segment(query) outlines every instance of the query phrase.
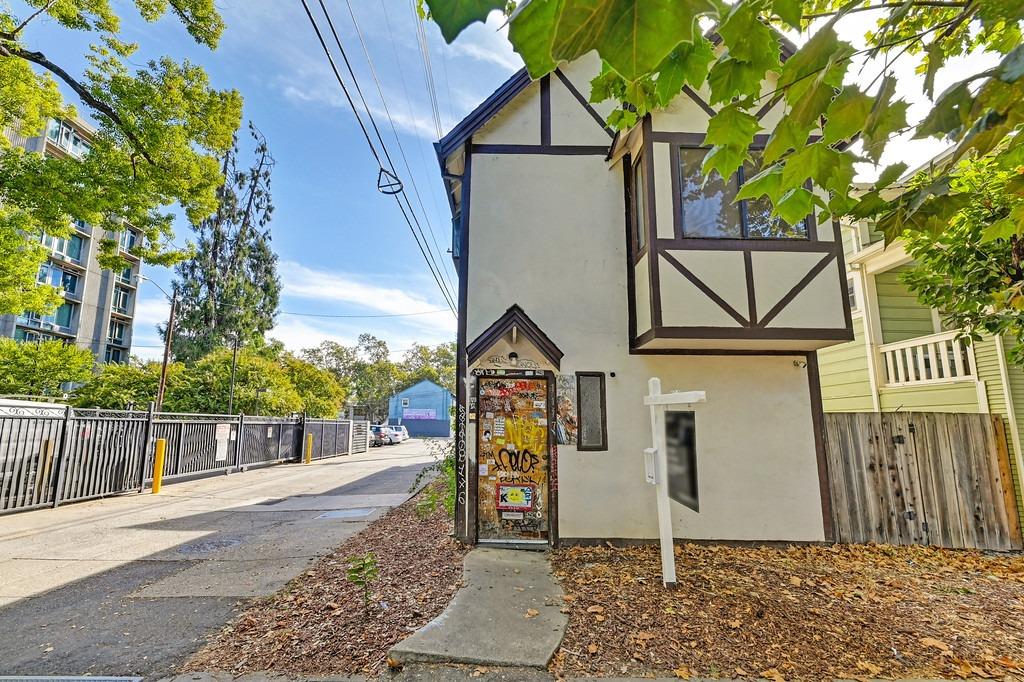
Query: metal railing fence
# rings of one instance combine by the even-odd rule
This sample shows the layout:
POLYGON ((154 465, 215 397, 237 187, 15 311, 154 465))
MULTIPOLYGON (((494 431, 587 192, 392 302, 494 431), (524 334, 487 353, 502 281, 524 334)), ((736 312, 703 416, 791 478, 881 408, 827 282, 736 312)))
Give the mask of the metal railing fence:
POLYGON ((180 480, 302 460, 306 435, 312 435, 314 460, 367 451, 369 427, 367 422, 291 417, 167 413, 81 409, 60 406, 46 407, 4 407, 0 407, 0 514, 131 492, 141 492, 153 477, 155 440, 166 439, 163 481, 180 480))

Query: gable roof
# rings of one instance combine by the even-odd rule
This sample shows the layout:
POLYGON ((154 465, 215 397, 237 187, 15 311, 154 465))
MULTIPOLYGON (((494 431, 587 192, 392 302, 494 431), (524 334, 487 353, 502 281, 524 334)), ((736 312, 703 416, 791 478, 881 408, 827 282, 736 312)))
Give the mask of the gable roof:
POLYGON ((529 85, 532 81, 525 67, 513 75, 461 121, 435 145, 439 157, 442 161, 463 144, 506 105, 529 85))
POLYGON ((555 368, 560 368, 560 361, 564 354, 544 332, 529 317, 518 304, 513 304, 504 314, 467 346, 466 350, 468 358, 467 364, 472 364, 515 327, 540 351, 555 368))

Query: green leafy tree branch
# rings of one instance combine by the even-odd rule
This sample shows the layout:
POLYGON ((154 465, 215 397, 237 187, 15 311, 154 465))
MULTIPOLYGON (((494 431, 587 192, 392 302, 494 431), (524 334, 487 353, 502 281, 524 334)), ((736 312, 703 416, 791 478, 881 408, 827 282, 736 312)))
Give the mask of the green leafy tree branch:
MULTIPOLYGON (((44 134, 47 120, 75 118, 77 110, 64 101, 58 82, 70 90, 91 114, 98 128, 89 137, 90 151, 83 156, 44 156, 13 147, 6 136, 0 136, 0 240, 34 242, 43 234, 66 238, 72 220, 82 220, 102 233, 116 234, 130 224, 143 235, 133 251, 146 262, 169 266, 186 255, 173 244, 171 206, 179 205, 194 224, 213 212, 217 206, 216 191, 223 179, 217 159, 229 149, 240 120, 242 99, 237 91, 213 89, 202 67, 166 56, 130 69, 129 61, 139 47, 120 38, 120 19, 108 0, 26 0, 20 13, 7 4, 0 6, 0 128, 27 136, 44 134), (85 72, 77 75, 47 56, 44 46, 30 44, 31 24, 44 17, 67 31, 92 35, 85 72)), ((43 296, 29 292, 44 251, 27 247, 0 252, 0 272, 17 273, 0 279, 0 313, 46 312, 59 301, 52 290, 43 296)), ((224 25, 211 0, 135 0, 134 7, 147 22, 172 13, 199 44, 215 49, 224 25)), ((105 267, 123 267, 115 236, 100 239, 100 263, 105 267)))

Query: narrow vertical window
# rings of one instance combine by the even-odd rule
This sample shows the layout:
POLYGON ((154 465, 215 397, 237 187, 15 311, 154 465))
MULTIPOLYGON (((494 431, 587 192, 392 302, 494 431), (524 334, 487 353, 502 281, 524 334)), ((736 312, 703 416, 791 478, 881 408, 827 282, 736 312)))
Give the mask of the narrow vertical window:
POLYGON ((698 492, 695 429, 695 413, 691 411, 667 411, 665 416, 666 426, 666 448, 668 491, 671 498, 695 511, 699 511, 699 496, 698 492))
POLYGON ((607 420, 605 382, 605 375, 601 372, 576 372, 578 411, 577 418, 578 424, 577 449, 581 451, 600 451, 607 450, 607 420))
POLYGON ((643 161, 641 157, 633 166, 632 192, 634 239, 637 253, 646 246, 647 216, 646 188, 643 170, 643 161))

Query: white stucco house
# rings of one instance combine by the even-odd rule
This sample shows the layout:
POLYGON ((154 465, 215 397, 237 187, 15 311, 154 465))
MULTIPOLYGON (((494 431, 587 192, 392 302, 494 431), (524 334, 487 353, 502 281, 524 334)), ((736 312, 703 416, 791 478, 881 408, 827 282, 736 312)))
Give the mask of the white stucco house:
MULTIPOLYGON (((453 216, 453 254, 459 275, 457 407, 458 504, 456 533, 468 543, 551 544, 610 540, 637 541, 659 537, 655 495, 646 481, 643 450, 652 444, 651 421, 643 400, 650 377, 660 377, 664 391, 705 391, 708 399, 670 422, 669 442, 680 446, 672 515, 677 538, 714 540, 825 541, 831 532, 816 349, 853 339, 838 225, 816 222, 813 214, 793 227, 770 217, 766 203, 731 201, 744 178, 701 178, 702 143, 710 112, 706 94, 685 88, 667 109, 645 117, 633 129, 614 135, 603 126, 606 113, 588 104, 589 84, 600 64, 591 55, 536 81, 518 72, 435 145, 453 216)), ((760 113, 762 147, 783 108, 772 99, 760 113)))

